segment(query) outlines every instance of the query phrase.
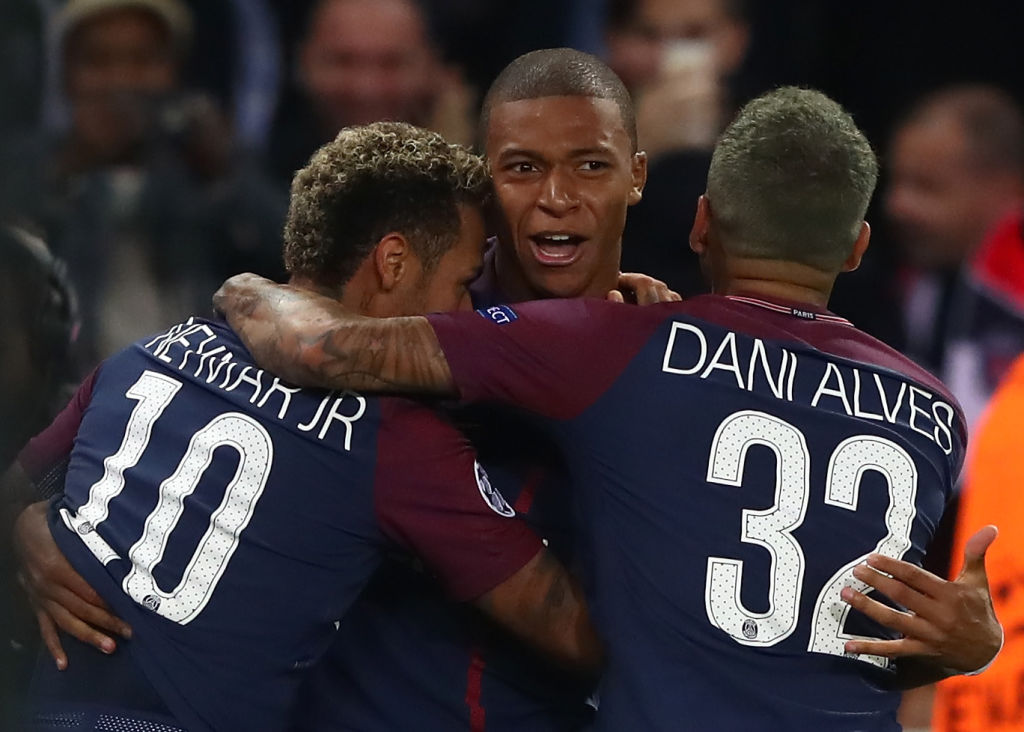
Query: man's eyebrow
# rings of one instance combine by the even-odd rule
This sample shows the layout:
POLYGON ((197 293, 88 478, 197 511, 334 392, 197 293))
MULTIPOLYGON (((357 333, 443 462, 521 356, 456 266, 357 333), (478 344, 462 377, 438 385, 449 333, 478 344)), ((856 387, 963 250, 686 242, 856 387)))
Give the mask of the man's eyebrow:
POLYGON ((611 146, 601 145, 592 146, 570 150, 570 157, 578 157, 597 154, 604 155, 613 154, 611 146))
POLYGON ((517 156, 536 158, 540 158, 542 157, 539 152, 525 148, 514 147, 501 150, 498 155, 499 160, 501 158, 517 156))

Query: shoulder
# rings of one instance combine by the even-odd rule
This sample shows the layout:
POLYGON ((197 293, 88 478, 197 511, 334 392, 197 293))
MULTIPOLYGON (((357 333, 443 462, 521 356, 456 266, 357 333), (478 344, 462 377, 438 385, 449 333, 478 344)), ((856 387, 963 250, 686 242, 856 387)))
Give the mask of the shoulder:
POLYGON ((468 440, 446 414, 436 409, 437 405, 430 402, 401 397, 380 397, 380 444, 387 452, 381 456, 383 460, 391 461, 399 459, 419 459, 428 454, 437 454, 443 446, 445 452, 469 446, 468 440))

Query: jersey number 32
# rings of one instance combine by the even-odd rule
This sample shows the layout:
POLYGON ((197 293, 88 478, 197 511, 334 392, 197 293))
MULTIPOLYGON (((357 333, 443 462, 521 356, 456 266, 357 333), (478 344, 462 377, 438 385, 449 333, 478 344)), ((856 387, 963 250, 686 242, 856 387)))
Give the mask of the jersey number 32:
MULTIPOLYGON (((753 646, 773 646, 790 636, 797 626, 805 568, 804 551, 792 533, 803 523, 810 494, 810 456, 804 436, 793 424, 759 411, 739 411, 723 420, 712 441, 707 476, 708 483, 740 487, 747 450, 758 444, 776 453, 775 504, 764 510, 743 509, 741 521, 741 541, 762 546, 771 556, 768 611, 751 612, 740 600, 744 561, 716 556, 708 557, 705 594, 706 613, 711 623, 730 635, 738 643, 753 646)), ((918 479, 916 466, 908 453, 894 442, 877 436, 859 435, 842 441, 831 454, 823 499, 827 505, 856 512, 861 479, 866 470, 876 471, 886 478, 890 501, 885 516, 886 535, 878 542, 874 552, 900 559, 910 547, 918 479)), ((838 569, 820 590, 814 605, 808 651, 844 656, 844 642, 855 637, 842 630, 851 607, 841 600, 840 593, 846 585, 863 592, 868 586, 853 576, 853 569, 867 558, 862 554, 838 569)), ((862 655, 859 659, 885 668, 889 661, 879 656, 862 655)))

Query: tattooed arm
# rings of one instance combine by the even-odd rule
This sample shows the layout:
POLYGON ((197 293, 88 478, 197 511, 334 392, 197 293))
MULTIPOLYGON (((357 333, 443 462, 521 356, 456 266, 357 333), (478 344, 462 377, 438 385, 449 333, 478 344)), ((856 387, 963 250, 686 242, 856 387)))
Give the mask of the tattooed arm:
POLYGON ((591 624, 581 589, 570 577, 563 565, 545 548, 510 578, 479 598, 475 603, 480 610, 511 632, 525 640, 561 665, 596 678, 599 674, 603 659, 603 648, 591 624))
POLYGON ((227 280, 214 296, 214 303, 249 349, 258 364, 296 384, 338 389, 414 392, 452 396, 456 394, 449 368, 432 328, 424 317, 373 318, 351 314, 336 301, 308 290, 278 284, 252 274, 242 274, 227 280))

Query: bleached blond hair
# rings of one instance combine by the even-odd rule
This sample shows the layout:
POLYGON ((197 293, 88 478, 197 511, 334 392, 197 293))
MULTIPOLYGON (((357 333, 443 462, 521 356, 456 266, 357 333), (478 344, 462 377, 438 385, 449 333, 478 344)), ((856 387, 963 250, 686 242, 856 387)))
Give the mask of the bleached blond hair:
POLYGON ((406 237, 428 273, 458 239, 461 223, 458 205, 483 206, 491 194, 490 178, 485 162, 466 148, 446 141, 441 135, 401 122, 381 122, 342 129, 336 138, 319 149, 293 179, 290 205, 284 233, 284 258, 288 273, 308 276, 325 285, 343 285, 382 238, 393 231, 406 237))
POLYGON ((845 108, 819 91, 785 86, 758 97, 745 106, 721 137, 713 153, 706 190, 713 220, 726 250, 737 256, 794 261, 825 271, 837 271, 849 256, 857 238, 878 177, 878 161, 869 142, 845 108))

